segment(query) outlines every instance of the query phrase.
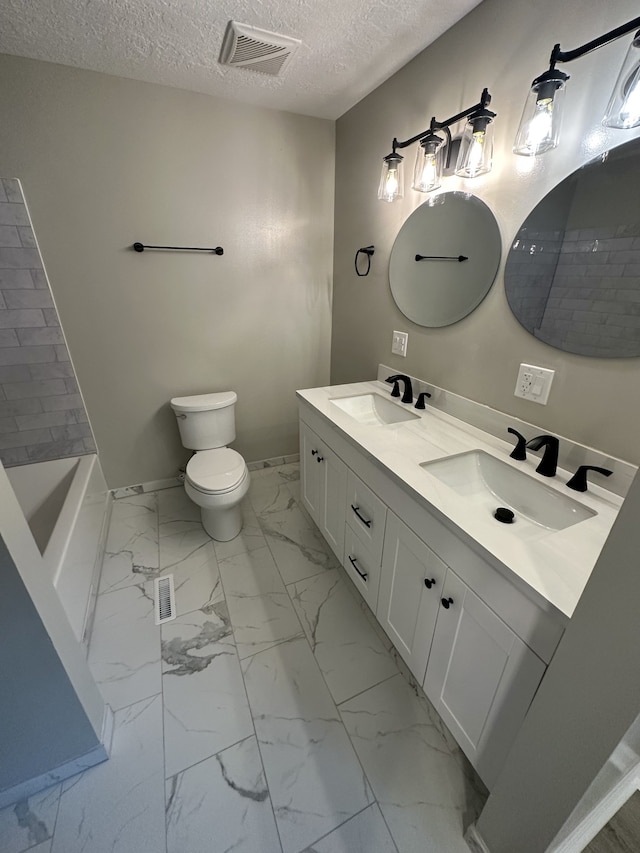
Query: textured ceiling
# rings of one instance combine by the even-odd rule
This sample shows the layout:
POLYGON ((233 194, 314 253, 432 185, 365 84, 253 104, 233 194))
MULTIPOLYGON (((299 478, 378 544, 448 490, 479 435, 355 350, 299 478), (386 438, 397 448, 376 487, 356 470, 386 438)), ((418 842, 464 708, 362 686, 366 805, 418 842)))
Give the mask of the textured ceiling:
POLYGON ((0 52, 48 61, 239 100, 248 103, 331 119, 336 119, 476 6, 481 0, 319 0, 88 0, 1 0, 0 5, 0 52), (273 78, 256 72, 221 66, 217 62, 226 24, 230 19, 300 39, 302 44, 282 78, 273 78))

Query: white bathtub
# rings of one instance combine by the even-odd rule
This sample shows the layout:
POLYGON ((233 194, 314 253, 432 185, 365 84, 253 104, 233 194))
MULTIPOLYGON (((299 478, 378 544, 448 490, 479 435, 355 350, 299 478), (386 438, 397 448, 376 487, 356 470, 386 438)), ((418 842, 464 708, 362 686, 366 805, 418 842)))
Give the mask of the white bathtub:
POLYGON ((86 647, 89 639, 110 511, 110 495, 96 455, 78 457, 37 463, 6 469, 8 477, 43 559, 43 570, 48 572, 78 641, 86 647))

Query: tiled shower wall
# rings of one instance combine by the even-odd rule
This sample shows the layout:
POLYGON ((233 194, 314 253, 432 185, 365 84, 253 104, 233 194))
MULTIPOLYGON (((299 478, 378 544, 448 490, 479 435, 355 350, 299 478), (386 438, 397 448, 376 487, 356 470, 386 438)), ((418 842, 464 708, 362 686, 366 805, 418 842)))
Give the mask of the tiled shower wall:
POLYGON ((14 179, 0 179, 0 459, 5 467, 96 452, 96 448, 40 255, 36 243, 19 181, 14 179))
POLYGON ((640 223, 588 229, 529 233, 521 228, 507 262, 508 294, 510 305, 524 326, 541 340, 552 345, 575 353, 594 356, 637 356, 640 349, 640 223))

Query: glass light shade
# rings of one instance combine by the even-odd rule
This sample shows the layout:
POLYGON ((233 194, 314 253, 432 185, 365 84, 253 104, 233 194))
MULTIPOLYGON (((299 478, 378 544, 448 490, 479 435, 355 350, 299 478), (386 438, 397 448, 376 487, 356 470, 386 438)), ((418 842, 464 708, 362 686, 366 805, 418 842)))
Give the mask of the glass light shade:
POLYGON ((444 140, 434 134, 419 144, 416 157, 412 187, 416 191, 425 193, 433 191, 441 186, 443 165, 444 140))
POLYGON ((403 159, 401 155, 394 153, 383 158, 383 164, 378 193, 378 199, 382 201, 391 202, 404 197, 404 190, 403 159))
POLYGON ((606 126, 625 129, 640 126, 640 33, 638 33, 631 44, 615 85, 603 121, 606 126))
POLYGON ((568 77, 559 73, 558 78, 538 83, 535 81, 530 91, 525 105, 513 148, 515 154, 526 156, 535 156, 557 147, 560 135, 565 84, 568 77))
POLYGON ((479 120, 471 118, 467 123, 462 137, 455 170, 456 175, 467 178, 472 178, 489 172, 492 166, 493 144, 493 126, 490 120, 486 119, 479 120))

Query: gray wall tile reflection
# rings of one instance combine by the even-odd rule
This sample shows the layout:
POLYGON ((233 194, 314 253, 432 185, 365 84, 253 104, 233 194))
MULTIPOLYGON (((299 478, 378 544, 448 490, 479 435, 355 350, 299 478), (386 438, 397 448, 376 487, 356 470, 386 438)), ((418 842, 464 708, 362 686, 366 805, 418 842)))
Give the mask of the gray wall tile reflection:
POLYGON ((0 458, 5 467, 96 452, 96 448, 38 249, 19 182, 14 179, 0 179, 0 458))

